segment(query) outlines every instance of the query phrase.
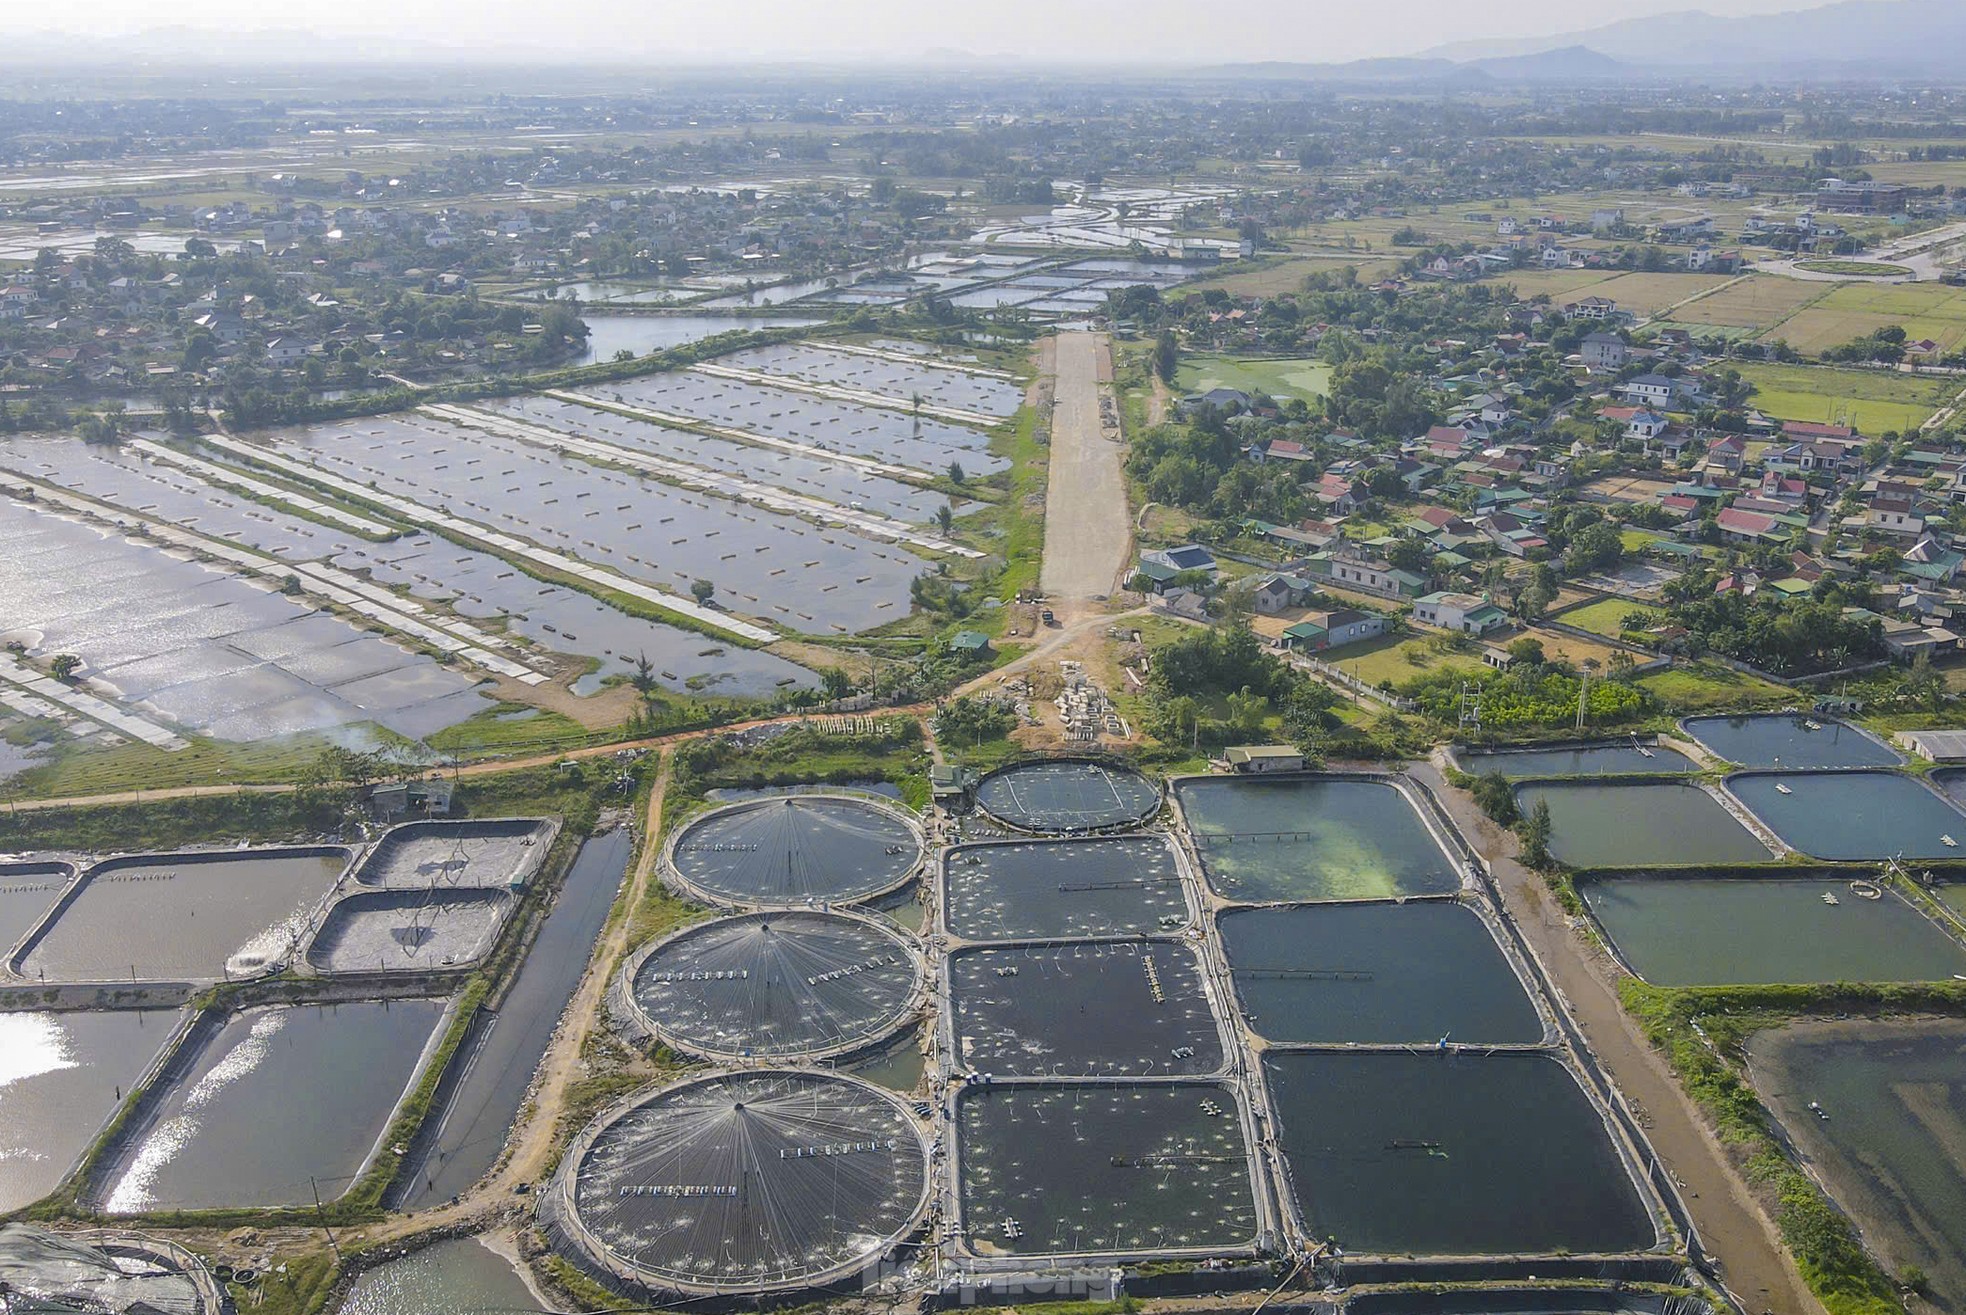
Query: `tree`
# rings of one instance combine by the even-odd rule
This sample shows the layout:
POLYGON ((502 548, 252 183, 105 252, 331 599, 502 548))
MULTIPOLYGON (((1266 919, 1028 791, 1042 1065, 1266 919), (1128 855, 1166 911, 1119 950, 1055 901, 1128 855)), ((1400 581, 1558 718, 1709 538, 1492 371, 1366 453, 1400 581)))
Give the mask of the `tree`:
POLYGON ((1153 359, 1154 372, 1164 382, 1171 386, 1174 382, 1179 362, 1179 348, 1175 333, 1170 329, 1161 331, 1156 341, 1153 359))
POLYGON ((963 486, 966 482, 966 473, 959 462, 952 461, 947 468, 947 476, 951 483, 957 486, 963 486))
POLYGON ((953 521, 953 512, 951 507, 945 503, 936 509, 934 516, 934 522, 940 534, 946 538, 950 534, 953 521))
POLYGON ((847 672, 839 668, 825 668, 820 673, 822 687, 828 699, 836 701, 847 697, 852 691, 852 679, 847 672))
POLYGON ((1522 636, 1508 645, 1507 652, 1514 661, 1529 666, 1542 666, 1546 660, 1544 647, 1538 639, 1528 636, 1522 636))
POLYGON ((1520 824, 1518 829, 1522 844, 1521 855, 1524 863, 1533 868, 1542 868, 1549 865, 1551 858, 1548 847, 1552 832, 1551 814, 1547 800, 1538 800, 1533 810, 1520 824))
POLYGON ((1612 522, 1600 520, 1582 529, 1572 537, 1564 559, 1565 568, 1573 574, 1584 574, 1613 569, 1621 563, 1624 552, 1622 540, 1618 527, 1612 522))
POLYGON ((1521 818, 1513 791, 1506 777, 1499 771, 1491 771, 1477 779, 1471 792, 1477 804, 1483 812, 1499 825, 1512 826, 1521 818))
POLYGON ((692 580, 690 587, 691 594, 699 604, 708 605, 715 594, 716 588, 714 582, 708 579, 699 577, 692 580))
POLYGON ((63 653, 55 655, 50 664, 51 672, 56 679, 65 682, 70 681, 81 666, 81 659, 73 654, 63 653))

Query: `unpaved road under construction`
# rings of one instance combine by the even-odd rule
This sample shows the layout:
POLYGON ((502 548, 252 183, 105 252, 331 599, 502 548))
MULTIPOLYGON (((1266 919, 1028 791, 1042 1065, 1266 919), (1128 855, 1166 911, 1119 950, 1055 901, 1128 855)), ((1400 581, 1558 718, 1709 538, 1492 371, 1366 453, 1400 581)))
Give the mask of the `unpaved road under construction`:
POLYGON ((1111 378, 1110 345, 1105 335, 1070 331, 1055 336, 1056 385, 1051 437, 1041 588, 1053 600, 1084 600, 1108 595, 1118 582, 1130 546, 1130 529, 1122 465, 1124 446, 1116 429, 1110 437, 1102 424, 1099 397, 1111 378))

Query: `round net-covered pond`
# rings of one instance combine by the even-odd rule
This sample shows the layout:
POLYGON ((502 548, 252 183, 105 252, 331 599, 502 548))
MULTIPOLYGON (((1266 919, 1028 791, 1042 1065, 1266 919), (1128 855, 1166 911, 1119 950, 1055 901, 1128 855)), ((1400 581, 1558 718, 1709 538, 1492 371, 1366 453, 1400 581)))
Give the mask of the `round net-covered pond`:
POLYGON ((1348 1251, 1381 1254, 1460 1255, 1627 1252, 1655 1245, 1655 1225, 1597 1110, 1564 1065, 1544 1054, 1516 1052, 1484 1056, 1451 1053, 1271 1051, 1263 1059, 1280 1140, 1300 1216, 1311 1236, 1334 1236, 1348 1251))
POLYGON ((1159 787, 1147 777, 1129 769, 1083 760, 1025 762, 996 770, 983 778, 976 790, 976 803, 993 818, 1020 830, 1043 833, 1079 833, 1135 826, 1156 814, 1162 801, 1159 787))
POLYGON ((1719 758, 1749 768, 1799 768, 1897 766, 1904 760, 1893 750, 1859 730, 1841 722, 1792 712, 1728 717, 1724 716, 1689 718, 1682 723, 1686 732, 1719 758))
POLYGON ((714 1058, 808 1056, 831 1054, 869 1044, 895 1031, 915 1004, 925 976, 918 956, 900 935, 866 918, 830 913, 792 910, 727 917, 689 928, 664 941, 624 969, 628 1000, 636 1026, 678 1047, 714 1058))
POLYGON ((1183 944, 1155 941, 1119 941, 962 950, 948 960, 955 1034, 960 1060, 973 1071, 999 1076, 1128 1076, 1213 1073, 1223 1065, 1220 1034, 1196 956, 1183 944))
POLYGON ((1322 778, 1268 779, 1186 779, 1175 786, 1210 887, 1223 897, 1249 902, 1351 900, 1452 893, 1460 887, 1460 875, 1403 792, 1385 781, 1322 778))
POLYGON ((754 800, 719 808, 690 823, 676 837, 669 858, 681 881, 713 902, 747 905, 797 906, 863 900, 893 889, 909 878, 922 856, 922 842, 914 822, 896 809, 865 799, 824 795, 790 795, 754 800))
POLYGON ((1152 835, 1055 841, 1033 841, 959 846, 949 850, 944 862, 945 921, 951 933, 978 941, 1126 935, 1183 927, 1191 915, 1174 852, 1168 840, 1152 835))
POLYGON ((1605 783, 1548 782, 1520 785, 1515 792, 1519 808, 1526 816, 1540 803, 1548 803, 1551 821, 1550 854, 1576 868, 1717 865, 1772 861, 1771 851, 1717 799, 1697 785, 1671 782, 1605 783))
POLYGON ((1220 915, 1219 928, 1245 1018, 1255 1031, 1272 1042, 1308 1044, 1426 1044, 1449 1038, 1458 1043, 1535 1044, 1543 1040, 1544 1020, 1484 921, 1475 911, 1449 900, 1403 904, 1313 905, 1231 910, 1220 915))
POLYGON ((1633 875, 1579 881, 1579 891, 1611 942, 1633 971, 1648 981, 1665 986, 1941 981, 1966 973, 1966 948, 1884 885, 1830 872, 1816 877, 1633 875))
POLYGON ((1915 778, 1893 772, 1865 771, 1833 771, 1800 773, 1741 773, 1728 778, 1725 787, 1786 843, 1805 854, 1828 860, 1882 859, 1892 857, 1935 859, 1954 856, 1966 837, 1966 815, 1915 778))
POLYGON ((1031 1085, 971 1084, 962 1091, 957 1110, 962 1225, 968 1248, 979 1255, 1035 1255, 1241 1249, 1253 1246, 1258 1229, 1249 1155, 1236 1098, 1227 1086, 1207 1084, 1046 1084, 1031 1085))
POLYGON ((1693 760, 1671 747, 1628 740, 1545 748, 1507 748, 1458 750, 1455 755, 1463 771, 1478 776, 1497 771, 1510 778, 1539 778, 1581 776, 1686 773, 1698 770, 1693 760))
POLYGON ((929 1163, 920 1132, 897 1097, 863 1081, 833 1075, 763 1071, 696 1079, 633 1101, 602 1116, 570 1149, 556 1193, 574 1211, 573 1227, 560 1230, 588 1248, 587 1259, 653 1287, 744 1289, 824 1282, 871 1260, 918 1224, 926 1205, 929 1163))

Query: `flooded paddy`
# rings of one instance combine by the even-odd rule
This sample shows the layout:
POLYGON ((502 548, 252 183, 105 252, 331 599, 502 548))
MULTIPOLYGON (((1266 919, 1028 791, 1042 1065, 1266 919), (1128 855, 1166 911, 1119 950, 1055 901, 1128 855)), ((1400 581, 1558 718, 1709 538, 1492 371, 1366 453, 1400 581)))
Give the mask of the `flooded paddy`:
POLYGON ((1022 404, 1023 390, 1012 380, 950 368, 938 368, 935 357, 926 357, 918 364, 830 349, 825 344, 804 342, 754 348, 718 360, 717 364, 780 375, 803 382, 857 389, 907 403, 918 397, 925 403, 1008 417, 1022 404))
POLYGON ((173 1033, 179 1016, 172 1010, 0 1013, 0 1212, 14 1211, 54 1191, 173 1033))
POLYGON ((481 1013, 452 1069, 464 1075, 440 1090, 391 1205, 414 1210, 449 1198, 481 1179, 495 1164, 554 1030, 579 983, 634 851, 633 832, 621 828, 590 838, 575 857, 551 911, 536 935, 514 982, 494 1012, 481 1013))
POLYGON ((625 999, 639 1029, 677 1047, 715 1058, 813 1056, 840 1052, 871 1043, 895 1031, 919 1001, 926 977, 918 955, 902 936, 869 919, 832 913, 789 911, 722 918, 687 929, 660 943, 624 971, 625 999))
POLYGON ((1191 917, 1175 854, 1169 841, 1155 835, 1060 841, 1036 841, 956 846, 944 858, 945 922, 951 932, 966 939, 984 941, 1127 935, 1186 926, 1191 917))
POLYGON ((970 1085, 961 1092, 956 1114, 963 1234, 972 1253, 1029 1255, 1249 1248, 1258 1230, 1248 1150, 1235 1096, 1228 1087, 1210 1083, 970 1085))
POLYGON ((1663 986, 1882 981, 1943 981, 1966 972, 1966 948, 1890 889, 1862 883, 1881 897, 1872 900, 1856 893, 1848 876, 1826 873, 1814 878, 1758 876, 1727 878, 1637 874, 1579 881, 1579 892, 1617 950, 1639 976, 1663 986))
POLYGON ((75 870, 66 863, 23 862, 0 864, 0 956, 9 953, 40 923, 75 875, 75 870))
POLYGON ((53 982, 134 981, 199 981, 260 973, 292 956, 309 922, 349 864, 348 850, 325 847, 148 855, 107 861, 91 868, 57 914, 24 948, 15 966, 22 977, 53 982))
POLYGON ((1315 905, 1233 910, 1220 915, 1218 924, 1244 1016, 1256 1033, 1275 1043, 1432 1044, 1444 1038, 1456 1043, 1534 1045, 1544 1040, 1544 1023, 1525 986, 1476 911, 1448 900, 1404 904, 1315 905))
POLYGON ((922 842, 914 821, 894 807, 859 798, 817 795, 790 795, 725 806, 699 817, 678 834, 669 852, 672 865, 684 882, 714 902, 794 906, 863 900, 892 889, 907 879, 922 858, 922 842))
POLYGON ((1530 783, 1516 788, 1517 804, 1526 814, 1542 801, 1549 804, 1552 826, 1549 850, 1559 861, 1577 868, 1668 866, 1768 862, 1774 857, 1768 848, 1718 800, 1697 785, 1676 783, 1551 783, 1530 783))
MULTIPOLYGON (((625 350, 640 356, 699 341, 723 333, 809 325, 823 322, 815 319, 796 317, 724 315, 645 315, 584 312, 581 317, 589 330, 584 349, 572 364, 583 365, 612 361, 618 352, 625 350)), ((616 302, 654 301, 653 296, 631 294, 603 299, 616 302)))
POLYGON ((338 1315, 452 1315, 473 1311, 530 1312, 546 1310, 513 1263, 476 1237, 441 1240, 403 1257, 365 1270, 353 1283, 338 1309, 338 1315))
POLYGON ((354 877, 365 886, 417 888, 438 884, 487 888, 522 886, 544 862, 557 826, 553 822, 530 819, 494 819, 484 820, 411 822, 391 828, 363 859, 354 877))
POLYGON ((561 1239, 581 1257, 649 1284, 704 1288, 819 1283, 871 1260, 916 1226, 928 1202, 928 1158, 921 1132, 897 1097, 870 1084, 833 1075, 763 1071, 695 1079, 603 1114, 569 1149, 544 1211, 574 1215, 585 1238, 576 1243, 560 1228, 561 1239))
POLYGON ((1224 1062, 1221 1040, 1197 957, 1185 944, 1144 940, 961 950, 950 956, 948 966, 954 1030, 960 1062, 973 1071, 996 1077, 1182 1076, 1215 1073, 1224 1062))
POLYGON ((1883 859, 1890 857, 1933 859, 1952 857, 1966 836, 1966 816, 1916 778, 1889 772, 1834 771, 1802 773, 1742 773, 1728 778, 1725 787, 1786 843, 1806 854, 1829 860, 1883 859))
POLYGON ((1309 779, 1270 780, 1221 778, 1184 780, 1175 787, 1211 888, 1224 897, 1247 902, 1351 900, 1452 893, 1460 887, 1460 875, 1404 794, 1392 785, 1373 780, 1309 779))
POLYGON ((439 970, 472 964, 492 949, 514 901, 508 890, 445 887, 422 890, 362 891, 337 901, 330 909, 306 952, 307 963, 319 973, 338 973, 439 970))
POLYGON ((1848 1211, 1889 1272, 1899 1275, 1915 1265, 1929 1276, 1933 1304, 1944 1310, 1966 1309, 1966 1061, 1966 1026, 1956 1020, 1808 1022, 1756 1034, 1748 1044, 1755 1086, 1838 1205, 1848 1211))
POLYGON ((1522 1053, 1481 1056, 1448 1053, 1271 1051, 1263 1059, 1281 1143, 1300 1215, 1311 1236, 1333 1236, 1350 1252, 1440 1255, 1628 1251, 1652 1247, 1656 1228, 1599 1114, 1568 1070, 1547 1055, 1522 1053))
POLYGON ((108 1212, 123 1213, 161 1209, 299 1205, 313 1201, 310 1177, 319 1181, 323 1200, 342 1194, 363 1167, 401 1097, 413 1081, 446 1006, 436 999, 331 1005, 270 1006, 245 1010, 197 1033, 188 1052, 173 1062, 172 1081, 130 1133, 121 1153, 92 1186, 93 1196, 108 1212))
POLYGON ((0 595, 10 600, 2 637, 24 641, 30 654, 73 652, 84 659, 86 675, 179 724, 223 739, 245 741, 374 722, 406 736, 423 736, 467 718, 488 705, 474 680, 279 593, 148 543, 8 498, 0 498, 0 535, 10 546, 0 563, 0 595))
POLYGON ((1454 755, 1463 771, 1478 776, 1497 771, 1510 778, 1534 778, 1611 775, 1637 775, 1694 772, 1699 766, 1681 752, 1664 746, 1623 741, 1608 741, 1600 743, 1553 748, 1503 748, 1488 750, 1457 750, 1454 755))
POLYGON ((396 494, 457 517, 493 526, 546 548, 685 595, 693 579, 710 578, 729 608, 799 630, 860 630, 907 613, 909 583, 928 563, 904 549, 732 501, 693 493, 650 479, 608 470, 509 439, 422 417, 365 418, 360 429, 325 428, 286 432, 278 450, 343 479, 386 485, 396 494))
POLYGON ((1896 766, 1905 761, 1898 753, 1852 726, 1830 719, 1818 719, 1794 712, 1730 717, 1723 716, 1688 718, 1682 724, 1686 732, 1719 758, 1751 768, 1802 768, 1896 766))
POLYGON ((1079 760, 1031 761, 997 769, 984 777, 976 789, 976 805, 996 820, 1021 830, 1045 833, 1069 833, 1105 830, 1138 825, 1158 812, 1162 798, 1158 784, 1134 770, 1079 760))
POLYGON ((969 475, 986 475, 1006 467, 1006 460, 989 452, 987 435, 982 429, 891 409, 850 403, 686 371, 592 386, 580 391, 599 399, 906 466, 936 474, 958 460, 969 475))

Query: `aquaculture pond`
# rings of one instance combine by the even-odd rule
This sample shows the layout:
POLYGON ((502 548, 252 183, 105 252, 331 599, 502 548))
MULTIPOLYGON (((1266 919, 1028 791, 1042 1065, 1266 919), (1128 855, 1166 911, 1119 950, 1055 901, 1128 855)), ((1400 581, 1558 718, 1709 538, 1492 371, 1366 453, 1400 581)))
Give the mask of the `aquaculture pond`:
POLYGON ((953 934, 977 941, 1127 935, 1182 926, 1191 918, 1174 851, 1166 839, 1152 835, 1071 840, 998 843, 958 846, 948 851, 944 861, 945 921, 953 934))
POLYGON ((544 862, 553 830, 552 823, 532 819, 514 818, 459 821, 418 821, 392 827, 366 855, 354 875, 362 885, 420 890, 436 885, 494 888, 519 886, 544 862))
POLYGON ((1690 718, 1682 723, 1686 731, 1719 758, 1751 768, 1803 768, 1893 766, 1903 763, 1901 755, 1856 728, 1829 718, 1819 719, 1794 712, 1731 717, 1722 716, 1690 718))
POLYGON ((339 1315, 459 1315, 464 1312, 542 1312, 546 1310, 513 1263, 476 1237, 458 1237, 434 1243, 401 1258, 367 1269, 353 1282, 338 1309, 339 1315))
POLYGON ((749 349, 717 360, 718 365, 761 371, 811 384, 854 389, 910 405, 917 396, 926 404, 960 409, 1006 418, 1021 404, 1023 392, 1015 380, 999 377, 996 372, 962 368, 932 356, 905 362, 886 356, 850 351, 820 342, 799 342, 749 349))
POLYGON ((1294 906, 1226 911, 1218 925, 1244 1016, 1254 1030, 1274 1043, 1422 1044, 1447 1039, 1460 1043, 1535 1044, 1543 1040, 1544 1021, 1485 922, 1474 910, 1448 900, 1407 903, 1294 906))
POLYGON ((956 1114, 963 1233, 970 1250, 982 1255, 1135 1252, 1196 1248, 1231 1249, 1252 1247, 1258 1229, 1249 1156, 1235 1096, 1226 1086, 1198 1083, 1153 1085, 1117 1084, 967 1085, 960 1097, 956 1114))
POLYGON ((1966 837, 1966 815, 1915 778, 1891 772, 1844 771, 1801 773, 1744 773, 1729 777, 1725 787, 1785 842, 1805 854, 1832 860, 1882 859, 1895 856, 1913 859, 1935 859, 1955 856, 1966 837))
POLYGON ((1185 780, 1175 787, 1210 885, 1219 895, 1248 902, 1349 900, 1450 893, 1460 888, 1460 875, 1404 794, 1391 784, 1368 780, 1308 779, 1224 779, 1185 780))
POLYGON ((1966 1026, 1956 1020, 1810 1022, 1756 1034, 1748 1044, 1755 1085, 1837 1203, 1849 1212, 1889 1273, 1901 1274, 1914 1266, 1925 1271, 1931 1283, 1930 1299, 1941 1310, 1966 1310, 1966 1026))
POLYGON ((1220 1034, 1197 958, 1185 944, 1150 940, 963 950, 951 956, 948 967, 959 1061, 972 1070, 997 1076, 1100 1076, 1191 1075, 1215 1072, 1224 1063, 1220 1034))
POLYGON ((990 772, 977 785, 976 802, 982 810, 1003 823, 1027 831, 1053 833, 1080 833, 1137 825, 1158 811, 1162 797, 1157 783, 1130 769, 1077 759, 1019 763, 990 772))
POLYGON ((27 946, 18 971, 27 978, 54 982, 132 980, 198 981, 258 973, 292 957, 312 917, 348 865, 348 852, 337 848, 156 854, 108 861, 91 869, 68 902, 27 946))
POLYGON ((323 1200, 339 1196, 352 1184, 383 1132, 392 1112, 414 1078, 445 1006, 435 999, 251 1008, 198 1031, 188 1052, 173 1060, 167 1087, 134 1126, 115 1161, 92 1184, 92 1198, 115 1214, 161 1209, 299 1205, 313 1201, 310 1179, 319 1183, 323 1200))
MULTIPOLYGON (((723 333, 809 325, 821 322, 810 318, 746 316, 609 314, 588 312, 581 315, 589 330, 584 349, 572 364, 581 365, 612 361, 618 352, 626 350, 638 356, 692 343, 723 333)), ((623 303, 649 299, 631 294, 603 299, 623 303)))
POLYGON ((867 899, 904 882, 922 857, 922 843, 911 821, 895 807, 858 798, 792 794, 720 807, 690 823, 675 839, 670 856, 675 870, 687 883, 714 901, 743 904, 796 906, 867 899))
POLYGON ((634 851, 634 834, 624 827, 590 838, 579 850, 547 919, 535 937, 516 979, 493 1011, 481 1013, 452 1068, 464 1076, 444 1084, 392 1204, 414 1210, 449 1198, 479 1180, 496 1162, 550 1039, 583 974, 634 851))
POLYGON ((0 1013, 0 1212, 16 1210, 55 1190, 173 1033, 179 1016, 171 1010, 0 1013))
POLYGON ((1943 981, 1966 972, 1966 948, 1887 888, 1828 873, 1808 878, 1749 876, 1727 878, 1627 875, 1581 881, 1578 890, 1618 951, 1639 976, 1662 986, 1820 983, 1846 981, 1943 981))
POLYGON ((514 902, 509 890, 453 888, 423 890, 362 891, 337 901, 327 913, 305 954, 309 966, 322 973, 440 970, 471 964, 490 951, 514 902))
POLYGON ((1534 778, 1684 773, 1698 770, 1697 764, 1677 750, 1664 746, 1621 741, 1608 741, 1602 743, 1565 747, 1457 751, 1456 756, 1462 770, 1476 776, 1498 771, 1510 778, 1534 778))
POLYGON ((1559 860, 1576 868, 1714 865, 1772 861, 1772 852, 1718 800, 1697 785, 1666 782, 1604 784, 1551 782, 1526 784, 1516 788, 1517 804, 1526 815, 1541 801, 1549 805, 1551 820, 1550 852, 1559 860))
POLYGON ((28 863, 0 864, 0 956, 10 952, 46 915, 74 875, 74 870, 64 863, 28 863))
POLYGON ((1263 1060, 1281 1143, 1301 1217, 1311 1236, 1333 1236, 1350 1252, 1438 1255, 1630 1251, 1654 1245, 1655 1227, 1597 1109, 1561 1062, 1537 1053, 1474 1055, 1448 1053, 1271 1051, 1263 1060))

